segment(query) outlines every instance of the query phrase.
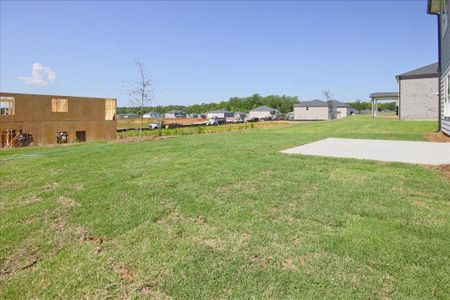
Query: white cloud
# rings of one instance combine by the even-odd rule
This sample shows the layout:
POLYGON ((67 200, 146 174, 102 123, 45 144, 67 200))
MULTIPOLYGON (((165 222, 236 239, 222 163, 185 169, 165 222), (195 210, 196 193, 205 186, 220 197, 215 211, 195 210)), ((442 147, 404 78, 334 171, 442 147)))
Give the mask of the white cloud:
POLYGON ((45 86, 54 81, 55 81, 56 77, 56 73, 48 67, 44 66, 43 66, 39 63, 33 63, 32 66, 32 72, 31 77, 18 77, 18 79, 24 81, 25 83, 26 84, 38 86, 45 86))

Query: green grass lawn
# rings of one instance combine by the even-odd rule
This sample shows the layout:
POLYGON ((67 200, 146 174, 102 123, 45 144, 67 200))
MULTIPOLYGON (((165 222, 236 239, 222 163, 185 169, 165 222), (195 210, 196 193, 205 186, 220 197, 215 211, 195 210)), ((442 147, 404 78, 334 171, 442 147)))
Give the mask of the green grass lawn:
POLYGON ((136 143, 90 143, 58 147, 41 147, 0 151, 0 298, 125 298, 357 298, 368 299, 391 298, 448 298, 450 294, 450 182, 439 169, 415 165, 280 154, 280 150, 328 137, 422 140, 424 133, 435 131, 435 122, 408 122, 391 119, 372 119, 365 117, 352 117, 343 120, 294 124, 276 128, 253 129, 235 132, 189 135, 136 143))

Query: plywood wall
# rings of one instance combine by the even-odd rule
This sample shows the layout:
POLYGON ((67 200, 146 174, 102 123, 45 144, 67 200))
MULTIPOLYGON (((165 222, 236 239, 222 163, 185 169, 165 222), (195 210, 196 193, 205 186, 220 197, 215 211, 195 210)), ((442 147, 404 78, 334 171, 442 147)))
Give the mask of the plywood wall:
POLYGON ((61 96, 8 93, 0 93, 0 97, 14 97, 14 115, 0 115, 0 133, 8 129, 12 129, 33 134, 35 144, 52 144, 56 143, 56 131, 67 131, 69 135, 69 142, 75 141, 76 137, 76 131, 86 131, 86 140, 90 141, 107 140, 116 139, 116 100, 109 98, 96 98, 61 96), (55 101, 52 99, 62 99, 62 101, 55 101))

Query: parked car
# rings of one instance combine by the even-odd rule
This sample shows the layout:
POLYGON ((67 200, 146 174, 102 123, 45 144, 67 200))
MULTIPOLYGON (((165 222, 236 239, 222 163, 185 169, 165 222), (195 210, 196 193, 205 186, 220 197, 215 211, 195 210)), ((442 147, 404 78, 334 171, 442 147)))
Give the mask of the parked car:
POLYGON ((161 129, 162 127, 162 126, 161 122, 154 122, 150 124, 149 127, 149 128, 153 130, 157 129, 161 129))

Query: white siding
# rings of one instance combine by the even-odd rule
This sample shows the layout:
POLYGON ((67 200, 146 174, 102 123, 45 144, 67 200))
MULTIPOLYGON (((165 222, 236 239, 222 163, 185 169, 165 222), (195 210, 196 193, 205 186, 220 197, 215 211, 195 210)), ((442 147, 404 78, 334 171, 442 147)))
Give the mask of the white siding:
MULTIPOLYGON (((444 105, 443 103, 445 90, 444 85, 444 80, 448 74, 450 70, 450 26, 447 26, 447 32, 442 32, 441 37, 440 45, 441 59, 441 102, 441 130, 448 135, 450 135, 450 117, 444 117, 444 105)), ((443 0, 447 2, 447 8, 450 8, 450 0, 443 0)), ((447 11, 447 19, 448 18, 449 11, 447 11)))
POLYGON ((250 119, 255 118, 261 119, 262 118, 271 118, 272 116, 272 114, 268 111, 250 111, 248 115, 249 120, 250 119))
POLYGON ((446 71, 442 73, 441 80, 441 99, 440 103, 441 109, 441 131, 448 135, 450 135, 450 116, 445 116, 444 111, 444 109, 445 93, 449 93, 448 92, 445 88, 445 81, 446 75, 447 77, 450 72, 450 66, 446 71))
POLYGON ((346 107, 337 107, 337 119, 344 118, 350 115, 350 108, 346 107))

